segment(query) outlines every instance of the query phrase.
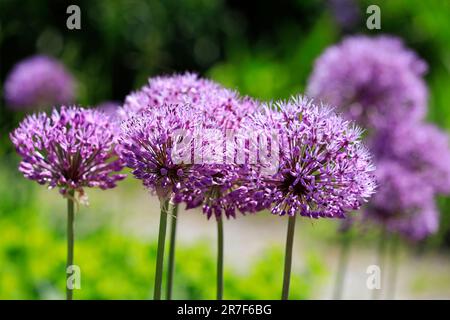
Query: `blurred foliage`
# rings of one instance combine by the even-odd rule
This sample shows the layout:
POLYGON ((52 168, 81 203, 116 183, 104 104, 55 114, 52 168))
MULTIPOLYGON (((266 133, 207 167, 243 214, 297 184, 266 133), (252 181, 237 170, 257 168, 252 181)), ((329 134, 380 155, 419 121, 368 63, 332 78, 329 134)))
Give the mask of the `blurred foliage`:
MULTIPOLYGON (((66 241, 64 234, 56 232, 33 219, 20 219, 10 217, 1 221, 0 230, 2 237, 0 244, 0 260, 2 264, 0 271, 0 299, 60 299, 64 298, 66 241)), ((153 276, 156 254, 156 242, 148 244, 111 230, 99 230, 87 236, 76 239, 75 254, 75 262, 81 269, 81 290, 75 291, 75 299, 148 299, 152 297, 153 276)), ((283 251, 281 247, 269 251, 259 260, 252 264, 250 272, 243 274, 227 268, 225 274, 225 299, 278 299, 281 291, 283 251)), ((215 259, 209 247, 200 243, 194 246, 177 248, 177 254, 174 293, 174 299, 215 299, 215 259)), ((302 270, 294 272, 292 279, 291 299, 309 299, 325 273, 323 266, 316 256, 310 256, 302 270)))
MULTIPOLYGON (((5 201, 0 201, 0 299, 64 299, 66 250, 65 219, 57 219, 61 224, 55 224, 52 215, 40 212, 47 209, 29 186, 35 186, 22 178, 16 170, 12 170, 3 164, 0 168, 0 180, 10 182, 0 184, 0 193, 5 201)), ((122 231, 106 225, 93 227, 87 230, 79 223, 81 219, 76 220, 75 263, 81 267, 81 290, 75 292, 75 299, 151 299, 153 291, 153 277, 156 260, 156 241, 148 243, 134 236, 124 235, 122 231)), ((224 298, 229 299, 278 299, 281 291, 283 263, 283 249, 278 247, 268 249, 256 262, 252 263, 248 272, 238 272, 231 268, 225 268, 225 289, 224 298)), ((174 299, 215 299, 216 264, 215 256, 208 240, 186 247, 179 243, 177 248, 174 299)), ((321 261, 314 255, 309 255, 304 266, 293 270, 291 296, 295 299, 310 299, 326 274, 321 261)))

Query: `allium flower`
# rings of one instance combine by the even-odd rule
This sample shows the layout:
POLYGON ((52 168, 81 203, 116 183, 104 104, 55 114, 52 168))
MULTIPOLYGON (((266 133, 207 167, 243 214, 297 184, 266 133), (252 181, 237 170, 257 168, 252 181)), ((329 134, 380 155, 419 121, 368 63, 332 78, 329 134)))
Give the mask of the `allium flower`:
POLYGON ((349 119, 356 120, 358 124, 368 128, 378 128, 412 120, 422 119, 426 113, 427 97, 427 88, 422 78, 427 68, 425 62, 409 49, 405 48, 401 40, 393 37, 383 36, 371 38, 364 36, 354 36, 345 39, 342 43, 327 49, 317 60, 312 74, 309 80, 308 94, 341 108, 349 119))
POLYGON ((39 55, 24 60, 16 65, 10 73, 5 81, 4 89, 6 101, 9 106, 16 109, 47 108, 55 105, 66 104, 73 102, 74 96, 74 81, 71 75, 60 62, 53 58, 45 56, 39 55))
POLYGON ((402 217, 397 220, 393 219, 390 223, 390 227, 397 232, 401 234, 408 239, 414 241, 422 240, 433 234, 437 232, 439 227, 439 212, 436 207, 434 201, 430 201, 423 206, 419 208, 415 211, 411 212, 409 216, 402 217))
POLYGON ((377 163, 376 177, 379 184, 378 190, 367 208, 365 215, 365 220, 373 221, 383 226, 390 232, 402 234, 407 237, 415 240, 419 240, 436 231, 438 224, 438 214, 435 208, 433 187, 429 184, 425 183, 421 175, 417 174, 397 161, 387 160, 382 160, 377 163))
POLYGON ((125 102, 121 111, 122 118, 127 118, 135 114, 138 114, 148 109, 154 109, 166 105, 178 105, 189 106, 193 109, 201 112, 211 119, 215 119, 217 126, 224 126, 231 127, 237 123, 247 114, 256 111, 257 103, 251 99, 247 98, 240 98, 236 92, 227 89, 212 81, 200 77, 196 74, 192 73, 179 74, 150 78, 147 86, 142 87, 139 91, 132 93, 126 97, 125 102))
POLYGON ((416 175, 421 181, 422 185, 431 185, 436 193, 450 193, 450 146, 448 136, 437 127, 431 124, 421 123, 406 123, 377 133, 372 140, 372 149, 378 159, 390 159, 400 162, 402 166, 412 174, 416 175))
MULTIPOLYGON (((146 86, 126 97, 124 105, 120 112, 121 118, 126 120, 121 145, 123 149, 122 156, 137 178, 142 180, 149 189, 156 191, 162 203, 170 197, 177 203, 185 202, 188 208, 203 206, 204 213, 209 217, 214 213, 217 219, 219 229, 222 230, 221 217, 223 212, 228 216, 234 216, 235 204, 229 199, 229 195, 236 185, 236 168, 232 165, 224 165, 228 150, 223 150, 221 142, 229 130, 233 131, 239 128, 246 115, 255 111, 259 103, 249 98, 242 98, 235 92, 224 88, 218 84, 199 77, 195 74, 186 73, 184 74, 151 78, 146 86), (198 151, 202 155, 201 162, 193 161, 189 163, 174 161, 173 156, 174 151, 186 153, 186 150, 174 150, 175 146, 188 139, 198 146, 194 151, 193 158, 198 157, 198 151)), ((162 206, 159 252, 164 252, 163 244, 165 217, 165 210, 162 206)), ((159 275, 155 279, 155 298, 160 298, 161 281, 159 275)), ((176 218, 172 222, 171 240, 175 238, 176 218)), ((157 263, 157 275, 161 274, 162 256, 157 263)), ((172 276, 173 260, 169 260, 169 280, 172 276)), ((223 243, 219 240, 218 252, 223 252, 223 243)), ((171 281, 168 281, 168 297, 170 297, 171 281)), ((175 217, 177 210, 177 204, 173 211, 175 217)), ((171 252, 175 245, 171 242, 170 248, 171 252)), ((187 143, 186 147, 190 150, 191 145, 187 143)), ((222 231, 217 239, 221 239, 222 231)), ((219 275, 223 272, 218 270, 219 275)))
POLYGON ((315 104, 305 98, 297 97, 285 102, 266 105, 263 113, 254 117, 257 126, 267 130, 278 130, 280 137, 280 161, 276 174, 270 177, 265 177, 261 186, 253 189, 257 191, 264 190, 267 197, 271 197, 275 204, 272 210, 273 214, 294 216, 296 214, 313 218, 324 217, 343 218, 346 211, 358 209, 362 204, 374 191, 375 186, 373 174, 374 167, 369 154, 361 142, 361 130, 334 113, 329 107, 315 104))
POLYGON ((116 173, 124 167, 115 154, 114 138, 113 131, 107 117, 102 113, 92 110, 88 110, 77 107, 62 107, 60 111, 54 110, 50 116, 43 113, 28 116, 11 135, 11 139, 18 153, 22 158, 19 169, 26 177, 50 188, 58 187, 61 193, 65 194, 69 191, 78 191, 82 196, 84 187, 99 187, 103 189, 108 189, 116 186, 116 182, 123 179, 125 175, 116 173))
MULTIPOLYGON (((214 159, 214 152, 208 153, 204 151, 214 151, 218 137, 212 133, 211 140, 206 140, 200 131, 200 143, 196 142, 197 134, 196 130, 203 122, 204 116, 191 108, 176 103, 176 105, 163 105, 134 116, 125 121, 122 126, 123 131, 120 142, 121 148, 121 155, 127 166, 133 169, 134 176, 142 181, 145 186, 157 194, 161 203, 160 229, 158 240, 158 255, 156 269, 154 299, 161 299, 162 276, 168 203, 175 191, 184 189, 185 182, 200 175, 202 179, 206 176, 199 174, 203 168, 203 164, 194 164, 194 158, 205 156, 216 164, 223 155, 217 152, 218 158, 214 159)), ((168 285, 167 287, 170 293, 173 274, 174 258, 174 243, 177 218, 177 206, 174 206, 172 223, 169 261, 168 285)))
MULTIPOLYGON (((142 180, 144 185, 152 191, 155 191, 160 198, 170 197, 177 183, 184 180, 191 171, 192 162, 189 158, 187 163, 181 162, 177 162, 173 159, 174 149, 184 139, 188 139, 194 134, 195 118, 195 114, 180 106, 163 105, 162 107, 136 115, 125 121, 122 125, 122 135, 120 140, 121 152, 121 157, 127 166, 133 169, 133 173, 136 178, 142 180)), ((190 150, 180 150, 181 153, 190 155, 190 150)))
POLYGON ((357 3, 353 0, 328 0, 327 3, 334 18, 339 26, 348 31, 354 28, 361 19, 361 13, 357 3))
MULTIPOLYGON (((273 137, 273 131, 277 132, 279 145, 278 160, 270 163, 275 169, 273 174, 260 174, 256 180, 254 174, 243 185, 246 202, 263 203, 268 199, 272 202, 272 213, 282 216, 288 215, 288 223, 284 267, 282 298, 288 300, 296 215, 312 218, 344 218, 346 212, 358 209, 374 193, 375 185, 371 157, 361 141, 362 130, 343 119, 327 106, 314 104, 312 100, 299 96, 289 100, 263 106, 263 112, 255 114, 250 122, 249 130, 259 129, 267 132, 266 137, 273 137)), ((255 141, 249 140, 249 151, 251 144, 255 141)))
POLYGON ((242 185, 243 181, 242 177, 247 173, 245 167, 231 164, 226 164, 222 165, 197 165, 184 184, 179 184, 176 190, 174 200, 177 203, 185 202, 187 210, 201 206, 204 213, 208 219, 212 216, 219 218, 223 215, 228 218, 232 217, 236 217, 236 211, 241 211, 241 213, 250 212, 255 212, 251 206, 249 210, 242 205, 242 198, 246 189, 242 185))
MULTIPOLYGON (((201 140, 211 142, 215 140, 216 145, 223 140, 228 131, 238 131, 244 118, 258 109, 258 102, 247 97, 241 97, 235 92, 227 89, 212 81, 201 78, 196 74, 186 73, 159 77, 149 79, 149 84, 126 97, 124 105, 120 112, 123 119, 125 119, 149 110, 158 113, 160 109, 170 105, 174 108, 178 107, 189 110, 183 117, 189 117, 188 113, 195 113, 202 119, 194 129, 202 134, 201 140), (208 136, 212 133, 218 137, 208 136)), ((185 202, 188 208, 203 206, 203 210, 209 218, 214 210, 217 217, 225 211, 227 216, 235 216, 235 204, 227 198, 234 187, 239 176, 236 172, 237 168, 230 164, 224 165, 224 161, 220 159, 215 163, 212 159, 208 159, 207 163, 196 163, 195 170, 191 170, 184 184, 173 184, 177 187, 174 199, 177 203, 185 202)), ((218 151, 222 149, 218 144, 218 151)))
MULTIPOLYGON (((17 129, 11 133, 10 137, 18 153, 22 158, 19 168, 26 178, 37 181, 40 185, 46 185, 50 188, 57 187, 67 200, 67 254, 66 271, 74 265, 74 222, 75 216, 74 203, 80 201, 84 203, 87 199, 84 191, 84 187, 99 187, 103 189, 108 189, 116 186, 117 181, 122 180, 126 175, 116 173, 122 170, 123 165, 116 155, 114 131, 111 127, 108 117, 102 112, 75 107, 68 107, 62 106, 59 111, 55 109, 51 115, 41 113, 28 116, 22 121, 17 129), (78 192, 78 201, 75 197, 78 192)), ((73 287, 66 285, 66 300, 73 300, 73 287)), ((66 283, 69 283, 71 275, 68 271, 66 275, 66 283)))

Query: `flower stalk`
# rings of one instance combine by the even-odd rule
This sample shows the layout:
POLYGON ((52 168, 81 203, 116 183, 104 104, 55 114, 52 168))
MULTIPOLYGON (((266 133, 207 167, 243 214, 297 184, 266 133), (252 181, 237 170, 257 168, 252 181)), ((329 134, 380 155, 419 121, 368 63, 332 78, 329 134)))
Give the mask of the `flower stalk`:
POLYGON ((174 204, 172 208, 171 221, 170 241, 169 246, 168 272, 167 276, 166 299, 171 301, 172 297, 173 277, 174 274, 175 260, 176 233, 178 216, 178 204, 174 204))
POLYGON ((292 256, 294 236, 296 215, 291 215, 293 216, 289 216, 288 223, 288 229, 287 234, 285 254, 284 269, 283 285, 282 294, 282 300, 288 300, 289 296, 290 278, 291 274, 292 260, 292 256))
POLYGON ((218 238, 217 259, 217 300, 222 300, 223 298, 223 264, 224 260, 223 247, 223 222, 222 217, 218 217, 217 220, 217 229, 218 233, 217 234, 218 238))
POLYGON ((157 253, 156 269, 155 273, 154 296, 154 300, 161 300, 161 294, 163 271, 164 253, 166 233, 167 219, 167 214, 169 202, 169 198, 160 200, 161 208, 160 220, 157 253))
POLYGON ((69 268, 73 265, 74 257, 74 190, 70 190, 67 199, 67 215, 68 213, 67 220, 67 250, 66 273, 66 300, 73 300, 73 288, 71 284, 69 284, 70 276, 69 272, 69 268))

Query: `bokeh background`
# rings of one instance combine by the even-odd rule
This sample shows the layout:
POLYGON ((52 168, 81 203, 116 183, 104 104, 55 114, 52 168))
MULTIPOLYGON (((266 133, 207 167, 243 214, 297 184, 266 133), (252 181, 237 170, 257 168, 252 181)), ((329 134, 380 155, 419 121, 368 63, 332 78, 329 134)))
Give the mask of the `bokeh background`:
MULTIPOLYGON (((306 0, 266 2, 211 0, 158 1, 124 0, 71 1, 1 0, 0 5, 0 88, 15 62, 39 52, 59 58, 75 76, 77 83, 77 103, 88 107, 107 101, 122 101, 127 94, 143 85, 150 76, 193 70, 240 92, 265 100, 288 97, 292 94, 303 93, 314 62, 324 49, 351 33, 398 35, 430 65, 426 79, 430 93, 428 120, 446 130, 450 130, 450 1, 396 0, 398 1, 306 0), (81 30, 66 29, 66 6, 75 3, 81 8, 81 30), (366 9, 371 3, 381 7, 381 30, 368 30, 366 9)), ((2 95, 0 104, 0 299, 56 299, 64 297, 66 204, 56 190, 48 190, 24 179, 17 170, 18 160, 7 135, 26 114, 7 109, 2 95)), ((75 299, 146 299, 151 297, 155 261, 159 202, 131 177, 106 193, 89 189, 90 206, 80 208, 76 218, 75 261, 82 269, 81 289, 75 292, 75 299)), ((225 299, 278 299, 281 291, 283 252, 287 220, 263 212, 255 216, 240 217, 225 223, 225 299)), ((441 217, 439 232, 421 243, 402 243, 399 257, 398 298, 450 298, 450 198, 440 198, 439 202, 441 217)), ((328 299, 332 297, 339 250, 338 221, 301 219, 297 226, 291 299, 328 299)), ((174 298, 202 299, 215 298, 215 224, 196 210, 180 213, 174 298)), ((366 286, 366 266, 376 263, 376 239, 379 235, 377 230, 355 231, 343 298, 367 299, 372 295, 366 286)))

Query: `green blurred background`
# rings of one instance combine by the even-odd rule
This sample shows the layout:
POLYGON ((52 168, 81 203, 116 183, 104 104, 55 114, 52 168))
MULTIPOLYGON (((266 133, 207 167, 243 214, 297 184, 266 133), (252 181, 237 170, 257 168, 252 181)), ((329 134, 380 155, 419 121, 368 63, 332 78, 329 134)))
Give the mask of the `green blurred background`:
MULTIPOLYGON (((430 92, 428 119, 446 130, 450 129, 450 1, 399 0, 393 1, 309 0, 266 2, 211 0, 157 1, 127 0, 66 1, 26 0, 0 0, 0 87, 13 65, 22 59, 37 53, 49 54, 62 60, 77 79, 77 102, 85 106, 95 105, 103 101, 122 101, 127 94, 143 85, 148 77, 166 73, 196 71, 244 94, 267 100, 286 97, 303 92, 314 61, 326 47, 340 41, 346 34, 363 33, 373 35, 384 33, 399 36, 430 65, 426 78, 430 92), (81 30, 67 30, 66 7, 76 3, 81 9, 81 30), (381 30, 368 30, 366 9, 372 3, 381 7, 381 30)), ((0 299, 55 299, 64 297, 65 241, 65 202, 55 190, 50 191, 24 179, 16 170, 19 159, 13 152, 8 134, 25 114, 9 111, 0 97, 0 299)), ((158 202, 130 177, 113 190, 105 192, 89 189, 90 207, 81 207, 77 215, 75 261, 82 269, 81 290, 75 292, 76 299, 146 299, 151 297, 155 257, 158 215, 158 202)), ((225 223, 225 299, 278 299, 281 289, 283 250, 286 220, 264 212, 254 216, 241 217, 225 223)), ((400 254, 399 298, 450 298, 450 198, 440 198, 441 222, 440 232, 421 244, 404 243, 400 254)), ((331 298, 339 248, 338 222, 329 220, 311 221, 304 219, 298 225, 291 299, 331 298)), ((213 221, 207 221, 199 211, 182 212, 180 217, 174 297, 194 299, 215 298, 215 226, 213 221)), ((365 285, 367 266, 375 262, 375 240, 378 231, 356 232, 344 297, 365 299, 371 296, 365 285)))

